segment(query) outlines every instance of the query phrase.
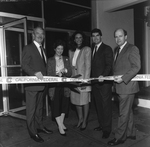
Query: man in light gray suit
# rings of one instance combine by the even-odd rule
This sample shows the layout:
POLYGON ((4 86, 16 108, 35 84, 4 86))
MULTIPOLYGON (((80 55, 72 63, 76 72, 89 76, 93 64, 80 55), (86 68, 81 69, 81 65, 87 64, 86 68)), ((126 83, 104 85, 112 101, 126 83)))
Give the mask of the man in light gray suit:
POLYGON ((139 90, 139 86, 137 81, 131 81, 136 75, 139 71, 141 67, 140 57, 139 50, 137 47, 127 42, 127 32, 123 29, 117 29, 114 33, 115 41, 118 46, 115 51, 115 56, 114 67, 113 69, 114 75, 123 75, 120 77, 116 77, 114 81, 115 82, 114 87, 115 85, 116 93, 118 94, 119 104, 119 112, 118 125, 117 129, 115 133, 115 138, 107 143, 109 144, 107 145, 114 146, 125 142, 126 139, 136 139, 136 132, 133 119, 132 105, 134 100, 135 95, 139 90))

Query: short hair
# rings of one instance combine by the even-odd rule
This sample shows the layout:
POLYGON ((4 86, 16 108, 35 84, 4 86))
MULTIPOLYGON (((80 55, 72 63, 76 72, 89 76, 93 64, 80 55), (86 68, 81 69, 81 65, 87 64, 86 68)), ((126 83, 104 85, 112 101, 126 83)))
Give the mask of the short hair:
POLYGON ((102 36, 102 33, 100 29, 96 28, 94 28, 91 32, 91 37, 93 33, 99 33, 100 36, 102 36))
POLYGON ((33 29, 33 33, 38 29, 44 30, 43 31, 45 34, 44 28, 40 27, 42 26, 38 26, 34 28, 33 29))
POLYGON ((116 31, 121 30, 123 31, 125 37, 127 35, 127 31, 124 29, 118 28, 120 29, 116 29, 114 32, 114 38, 115 36, 116 31))
POLYGON ((53 45, 53 46, 54 51, 59 45, 63 46, 64 49, 65 47, 65 42, 59 39, 58 41, 57 39, 53 45))

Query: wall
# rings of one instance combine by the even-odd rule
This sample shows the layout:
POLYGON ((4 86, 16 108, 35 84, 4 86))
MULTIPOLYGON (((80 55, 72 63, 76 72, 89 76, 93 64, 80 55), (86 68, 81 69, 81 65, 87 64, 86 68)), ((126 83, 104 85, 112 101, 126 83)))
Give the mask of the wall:
POLYGON ((134 30, 133 13, 133 9, 123 10, 112 12, 106 12, 105 9, 105 1, 93 0, 92 3, 92 29, 96 27, 101 29, 103 36, 103 42, 104 42, 109 45, 113 48, 116 46, 113 34, 114 34, 114 30, 117 28, 124 28, 128 33, 128 40, 130 43, 134 43, 134 30))

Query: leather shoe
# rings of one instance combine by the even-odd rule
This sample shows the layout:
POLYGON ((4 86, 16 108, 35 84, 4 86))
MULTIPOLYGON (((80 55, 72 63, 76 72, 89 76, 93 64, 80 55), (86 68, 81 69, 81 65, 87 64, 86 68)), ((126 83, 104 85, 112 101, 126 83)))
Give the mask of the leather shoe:
POLYGON ((37 142, 42 143, 45 141, 37 134, 35 136, 31 136, 32 139, 37 142))
POLYGON ((102 137, 103 139, 107 139, 110 135, 110 132, 104 131, 102 137))
POLYGON ((136 136, 127 136, 127 139, 136 140, 136 136))
POLYGON ((114 139, 108 142, 108 145, 113 146, 121 144, 122 144, 126 141, 121 140, 117 140, 115 137, 114 139))
POLYGON ((59 134, 62 136, 67 136, 66 133, 62 134, 62 133, 59 134))
POLYGON ((37 129, 38 133, 43 132, 41 133, 51 134, 54 132, 50 130, 48 130, 48 129, 44 127, 43 129, 37 129))
POLYGON ((101 131, 102 129, 103 128, 99 126, 99 127, 94 128, 94 131, 101 131))

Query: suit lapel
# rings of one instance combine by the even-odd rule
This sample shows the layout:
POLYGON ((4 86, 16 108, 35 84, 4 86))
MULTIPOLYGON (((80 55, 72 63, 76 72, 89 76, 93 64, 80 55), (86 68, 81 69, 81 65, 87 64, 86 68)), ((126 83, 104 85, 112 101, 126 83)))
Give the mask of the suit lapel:
MULTIPOLYGON (((98 48, 95 55, 94 54, 94 59, 93 56, 93 51, 92 54, 92 60, 95 60, 96 59, 98 54, 101 53, 102 53, 104 44, 102 43, 98 48)), ((93 50, 94 52, 94 49, 93 50)))
POLYGON ((97 51, 97 53, 102 51, 102 49, 104 45, 103 42, 99 47, 97 51))
POLYGON ((116 62, 119 62, 120 59, 122 59, 122 57, 124 54, 128 49, 129 44, 127 43, 123 48, 119 54, 116 62))
POLYGON ((36 54, 39 59, 40 57, 42 61, 42 58, 35 44, 33 42, 32 44, 34 51, 35 55, 36 54))
POLYGON ((83 48, 82 48, 79 53, 76 61, 76 66, 77 68, 78 62, 79 60, 83 50, 83 48))
POLYGON ((54 56, 53 55, 51 63, 54 74, 55 74, 56 70, 56 61, 54 56))

